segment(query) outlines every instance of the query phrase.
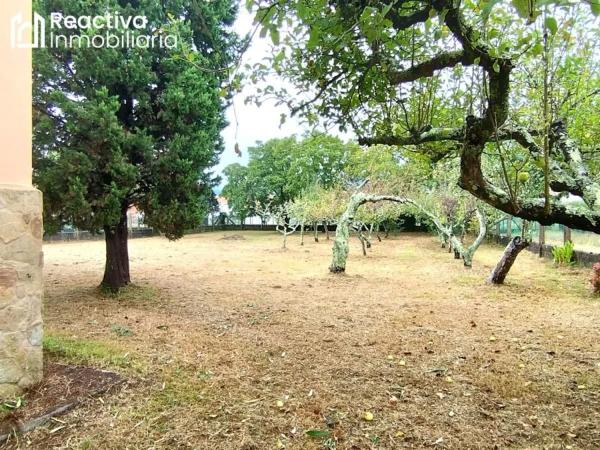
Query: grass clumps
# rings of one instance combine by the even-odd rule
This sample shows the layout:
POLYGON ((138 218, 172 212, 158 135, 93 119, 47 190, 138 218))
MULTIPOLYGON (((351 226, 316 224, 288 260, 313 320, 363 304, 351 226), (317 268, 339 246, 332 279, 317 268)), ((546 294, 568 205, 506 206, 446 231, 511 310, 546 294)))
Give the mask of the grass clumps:
POLYGON ((43 344, 43 348, 47 355, 60 359, 69 364, 88 365, 107 367, 132 368, 139 371, 143 367, 140 362, 132 358, 129 354, 113 344, 108 344, 101 342, 82 339, 54 334, 49 334, 44 337, 43 344))
POLYGON ((120 302, 143 303, 150 303, 155 301, 160 296, 156 289, 150 286, 143 286, 135 284, 130 284, 116 291, 113 291, 103 286, 102 285, 98 288, 102 297, 109 299, 114 299, 120 302))
POLYGON ((563 266, 570 265, 573 263, 574 249, 574 245, 572 241, 568 241, 562 246, 553 248, 552 251, 554 262, 556 265, 563 266))

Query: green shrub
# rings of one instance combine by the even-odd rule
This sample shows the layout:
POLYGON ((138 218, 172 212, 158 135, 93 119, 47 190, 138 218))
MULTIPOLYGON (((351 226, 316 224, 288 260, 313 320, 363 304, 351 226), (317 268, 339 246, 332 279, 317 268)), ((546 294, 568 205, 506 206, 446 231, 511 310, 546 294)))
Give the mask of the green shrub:
POLYGON ((568 265, 573 263, 574 245, 572 241, 567 241, 563 246, 559 247, 554 247, 552 251, 553 256, 555 264, 560 265, 568 265))

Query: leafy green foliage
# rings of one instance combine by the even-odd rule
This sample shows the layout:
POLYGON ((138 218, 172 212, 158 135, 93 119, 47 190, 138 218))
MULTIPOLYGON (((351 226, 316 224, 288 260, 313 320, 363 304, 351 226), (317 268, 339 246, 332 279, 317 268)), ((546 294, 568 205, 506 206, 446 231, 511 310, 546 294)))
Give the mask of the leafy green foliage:
POLYGON ((177 35, 179 43, 177 48, 120 49, 100 48, 44 48, 34 51, 34 182, 44 192, 45 224, 48 232, 68 223, 87 230, 98 231, 116 226, 130 206, 134 205, 144 213, 145 223, 164 232, 171 239, 180 237, 185 229, 199 223, 209 207, 216 178, 209 172, 222 149, 221 129, 226 125, 223 114, 226 103, 219 93, 226 79, 225 67, 232 61, 237 43, 236 36, 226 29, 234 20, 236 9, 232 0, 219 0, 208 2, 143 0, 138 2, 110 0, 95 3, 83 0, 36 0, 34 8, 44 16, 55 10, 73 16, 104 14, 107 9, 122 15, 144 15, 149 19, 148 30, 177 35))
POLYGON ((553 259, 555 264, 563 266, 564 265, 569 265, 573 263, 574 245, 572 241, 568 241, 562 246, 552 248, 553 259))
POLYGON ((227 167, 224 172, 228 179, 228 184, 224 187, 223 195, 227 197, 234 213, 240 216, 256 213, 256 204, 273 208, 282 206, 297 198, 306 190, 317 184, 325 189, 335 186, 341 180, 351 151, 356 145, 343 143, 340 139, 316 132, 299 141, 294 137, 273 139, 249 148, 250 159, 246 168, 236 163, 227 167))
POLYGON ((223 196, 228 199, 228 203, 230 210, 243 222, 246 218, 255 214, 255 205, 257 200, 255 197, 256 191, 256 187, 252 180, 249 179, 248 172, 248 167, 235 163, 226 167, 223 172, 228 181, 222 192, 223 196))
MULTIPOLYGON (((297 95, 269 86, 263 90, 287 103, 310 123, 326 122, 343 130, 352 127, 362 142, 413 146, 412 150, 430 157, 434 163, 444 158, 469 157, 463 153, 465 128, 485 125, 486 131, 474 133, 481 157, 463 166, 461 186, 507 213, 563 223, 582 223, 593 230, 596 219, 588 220, 589 214, 598 214, 592 203, 593 194, 586 194, 587 212, 562 214, 561 196, 550 196, 550 177, 559 191, 577 195, 577 189, 564 190, 569 178, 557 179, 555 175, 574 162, 560 150, 545 151, 533 150, 556 145, 549 137, 551 123, 567 118, 568 134, 576 138, 585 164, 594 180, 598 180, 598 159, 593 156, 600 137, 597 118, 600 76, 600 54, 595 44, 600 36, 595 2, 537 1, 427 1, 401 4, 382 1, 334 3, 294 0, 272 4, 266 0, 249 1, 262 27, 278 26, 281 31, 271 64, 257 64, 249 78, 258 84, 274 71, 296 87, 297 95), (494 134, 515 127, 530 132, 532 146, 506 136, 494 140, 494 134), (549 220, 549 207, 541 212, 533 206, 542 197, 556 209, 549 220), (468 167, 481 164, 483 174, 468 180, 468 167), (459 130, 453 136, 448 133, 449 129, 459 130)), ((580 184, 598 186, 586 178, 580 184)), ((588 171, 581 168, 573 170, 579 174, 588 171)))
POLYGON ((298 196, 289 207, 290 216, 295 220, 301 223, 309 224, 322 222, 335 223, 343 211, 348 199, 348 193, 338 186, 327 189, 317 183, 309 187, 298 196))

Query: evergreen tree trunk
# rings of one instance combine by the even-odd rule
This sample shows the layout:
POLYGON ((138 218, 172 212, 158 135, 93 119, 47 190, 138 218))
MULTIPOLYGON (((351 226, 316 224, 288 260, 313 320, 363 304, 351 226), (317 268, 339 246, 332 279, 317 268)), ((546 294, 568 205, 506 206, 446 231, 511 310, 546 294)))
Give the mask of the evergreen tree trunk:
POLYGON ((500 260, 488 278, 488 282, 495 284, 502 284, 520 252, 524 249, 529 246, 529 242, 527 239, 523 239, 519 236, 515 236, 509 243, 505 249, 500 260))
POLYGON ((130 283, 130 275, 128 251, 128 241, 127 216, 125 210, 118 224, 114 227, 104 226, 106 249, 106 259, 104 276, 101 285, 106 288, 114 292, 130 283))
POLYGON ((326 221, 324 222, 323 222, 325 230, 326 235, 326 239, 328 240, 330 239, 329 235, 328 222, 326 221))
POLYGON ((301 241, 300 245, 303 246, 304 244, 304 220, 301 224, 301 241))
POLYGON ((318 222, 314 222, 313 226, 314 230, 314 241, 318 243, 319 242, 318 235, 318 222))

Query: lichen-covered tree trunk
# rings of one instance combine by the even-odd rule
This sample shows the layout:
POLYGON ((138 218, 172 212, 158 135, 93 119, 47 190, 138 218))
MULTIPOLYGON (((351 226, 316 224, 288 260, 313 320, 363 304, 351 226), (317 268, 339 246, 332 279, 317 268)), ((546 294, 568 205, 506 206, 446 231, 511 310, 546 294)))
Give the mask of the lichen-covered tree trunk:
POLYGON ((371 243, 368 237, 365 233, 365 231, 368 232, 368 229, 364 223, 360 222, 353 225, 354 230, 357 232, 357 236, 361 244, 363 256, 367 256, 367 249, 371 249, 371 243))
POLYGON ((367 256, 367 253, 366 248, 367 248, 365 240, 361 233, 359 233, 358 238, 361 243, 362 250, 363 256, 367 256))
POLYGON ((287 251, 287 237, 295 232, 300 225, 299 224, 291 225, 289 223, 289 218, 287 221, 287 224, 285 220, 283 222, 276 224, 276 230, 282 234, 283 238, 282 248, 287 251))
POLYGON ((341 273, 345 272, 346 266, 346 262, 349 251, 349 247, 348 243, 349 237, 349 220, 343 220, 343 216, 338 222, 333 247, 333 253, 332 262, 329 268, 330 272, 335 273, 341 273))
POLYGON ((335 273, 345 273, 347 257, 349 252, 349 241, 350 227, 357 210, 362 204, 369 202, 390 201, 400 203, 406 203, 409 201, 402 197, 387 195, 368 195, 359 192, 352 195, 344 212, 339 219, 337 223, 336 232, 333 247, 333 251, 332 262, 329 268, 330 272, 335 273))
POLYGON ((372 246, 371 242, 368 236, 367 236, 363 233, 361 233, 364 241, 365 241, 366 247, 368 249, 370 249, 372 246))
POLYGON ((472 264, 473 255, 479 247, 483 241, 487 232, 486 218, 482 210, 478 206, 475 210, 475 214, 478 220, 479 226, 479 231, 478 236, 474 242, 466 248, 464 244, 454 233, 451 227, 444 225, 437 216, 410 199, 406 199, 406 202, 411 204, 418 208, 424 215, 428 217, 437 229, 439 233, 445 235, 448 243, 448 253, 454 251, 455 259, 463 259, 465 267, 470 268, 472 264))
POLYGON ((515 236, 509 243, 505 249, 501 258, 491 273, 487 281, 494 284, 502 284, 514 263, 518 255, 521 251, 529 246, 529 241, 518 236, 515 236))
POLYGON ((332 262, 328 270, 333 273, 341 273, 345 272, 346 266, 346 262, 349 251, 349 243, 350 225, 358 207, 362 204, 361 202, 364 198, 364 194, 354 194, 350 199, 345 211, 339 219, 337 223, 335 238, 334 238, 332 262))
POLYGON ((446 248, 446 247, 448 243, 447 236, 446 238, 445 234, 438 231, 438 237, 440 240, 441 249, 442 248, 446 248))
POLYGON ((455 259, 458 252, 458 257, 463 259, 464 266, 468 268, 472 267, 473 256, 483 241, 487 232, 487 225, 485 216, 481 210, 478 208, 475 210, 479 225, 479 232, 477 237, 473 243, 466 248, 459 238, 451 234, 449 239, 455 252, 455 259))

